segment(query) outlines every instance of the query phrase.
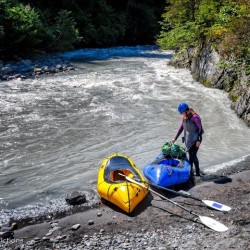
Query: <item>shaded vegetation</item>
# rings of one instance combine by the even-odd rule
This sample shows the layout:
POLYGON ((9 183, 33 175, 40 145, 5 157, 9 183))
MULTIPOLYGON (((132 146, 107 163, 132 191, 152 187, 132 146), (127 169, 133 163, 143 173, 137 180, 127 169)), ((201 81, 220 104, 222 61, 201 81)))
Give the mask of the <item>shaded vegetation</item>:
POLYGON ((160 30, 159 20, 166 4, 165 0, 118 0, 52 0, 48 1, 42 0, 0 0, 0 49, 1 57, 13 54, 24 54, 44 51, 48 52, 61 51, 83 47, 104 47, 118 45, 127 45, 150 44, 154 43, 160 30))

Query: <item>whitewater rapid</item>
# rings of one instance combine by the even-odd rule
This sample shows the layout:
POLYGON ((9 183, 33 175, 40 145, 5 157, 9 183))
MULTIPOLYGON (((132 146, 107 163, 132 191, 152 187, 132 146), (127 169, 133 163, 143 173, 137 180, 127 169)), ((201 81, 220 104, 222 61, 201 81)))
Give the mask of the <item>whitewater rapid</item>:
MULTIPOLYGON (((76 69, 75 71, 60 73, 35 79, 15 80, 0 83, 0 108, 1 116, 0 139, 0 181, 0 219, 4 222, 12 217, 17 218, 40 215, 60 210, 68 210, 64 199, 67 193, 76 190, 86 192, 88 197, 93 203, 98 202, 96 191, 97 172, 102 161, 105 157, 114 153, 121 153, 130 156, 140 170, 159 153, 163 143, 174 137, 181 120, 176 107, 181 102, 186 102, 201 116, 205 132, 199 154, 201 169, 208 171, 214 171, 232 162, 241 160, 250 153, 249 143, 250 131, 245 124, 230 108, 231 104, 225 92, 220 90, 207 88, 193 80, 189 70, 172 68, 168 63, 172 56, 172 51, 162 51, 150 46, 138 46, 136 47, 121 47, 102 49, 79 50, 61 54, 66 59, 70 60, 76 69)), ((177 143, 181 144, 180 138, 177 143)))

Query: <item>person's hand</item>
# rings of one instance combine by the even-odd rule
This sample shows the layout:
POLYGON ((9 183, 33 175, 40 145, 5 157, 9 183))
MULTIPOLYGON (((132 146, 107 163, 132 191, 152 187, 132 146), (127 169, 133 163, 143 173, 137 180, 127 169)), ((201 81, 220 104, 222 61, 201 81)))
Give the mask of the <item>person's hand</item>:
POLYGON ((174 139, 173 138, 171 142, 174 143, 175 143, 176 140, 174 139))
POLYGON ((201 143, 202 142, 198 141, 196 143, 196 147, 199 148, 201 143))

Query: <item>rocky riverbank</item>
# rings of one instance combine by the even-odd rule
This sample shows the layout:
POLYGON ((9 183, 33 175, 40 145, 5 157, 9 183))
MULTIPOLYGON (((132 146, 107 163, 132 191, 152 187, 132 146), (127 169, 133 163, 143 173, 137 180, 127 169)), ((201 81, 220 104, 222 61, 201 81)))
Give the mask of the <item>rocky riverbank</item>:
POLYGON ((51 74, 67 71, 74 70, 73 65, 68 61, 63 59, 57 55, 40 55, 34 59, 21 59, 13 61, 4 62, 0 60, 0 81, 6 81, 10 80, 17 79, 21 80, 29 78, 36 78, 42 75, 51 74))
MULTIPOLYGON (((171 203, 163 200, 156 195, 149 194, 133 213, 129 215, 125 214, 110 204, 105 203, 84 212, 80 212, 58 219, 52 218, 41 223, 24 227, 14 231, 14 235, 12 239, 1 239, 0 244, 2 249, 158 249, 238 249, 249 249, 250 225, 250 157, 246 157, 243 161, 227 167, 213 174, 213 178, 208 178, 196 179, 196 185, 187 190, 194 196, 219 202, 232 207, 231 211, 225 213, 207 208, 203 203, 194 200, 181 197, 174 197, 166 193, 162 193, 172 200, 193 211, 198 215, 208 216, 222 223, 230 229, 223 233, 216 232, 206 227, 199 221, 199 217, 191 214, 171 203)), ((208 173, 204 176, 208 177, 208 173)))

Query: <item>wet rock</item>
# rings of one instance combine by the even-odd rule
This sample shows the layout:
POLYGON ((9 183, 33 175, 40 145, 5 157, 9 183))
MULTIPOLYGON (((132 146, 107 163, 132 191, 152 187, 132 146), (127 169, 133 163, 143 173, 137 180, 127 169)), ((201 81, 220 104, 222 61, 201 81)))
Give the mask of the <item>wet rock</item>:
POLYGON ((214 183, 219 184, 224 184, 230 182, 232 182, 232 179, 226 176, 223 176, 219 178, 214 180, 214 183))
POLYGON ((41 73, 42 72, 42 68, 34 68, 34 72, 37 73, 41 73))
POLYGON ((51 223, 51 226, 54 227, 58 227, 58 223, 51 223))
POLYGON ((57 236, 56 239, 56 240, 60 241, 66 239, 68 237, 65 235, 59 235, 61 236, 57 236))
POLYGON ((16 222, 13 222, 11 225, 12 229, 14 230, 18 229, 18 226, 16 222))
POLYGON ((0 231, 1 229, 0 234, 0 238, 6 239, 8 238, 12 238, 14 236, 14 232, 13 231, 17 229, 17 223, 13 222, 15 223, 12 223, 10 227, 5 227, 2 225, 1 224, 0 231))
POLYGON ((9 66, 4 66, 6 67, 2 67, 0 71, 2 74, 8 74, 12 72, 13 71, 11 67, 9 66))
POLYGON ((74 67, 67 61, 63 60, 57 56, 55 55, 53 56, 48 55, 44 56, 39 56, 41 57, 33 60, 22 60, 21 58, 17 59, 14 61, 6 62, 0 61, 0 80, 2 80, 6 81, 16 79, 35 78, 43 74, 53 74, 55 73, 67 71, 74 70, 74 67))
POLYGON ((49 72, 50 70, 51 69, 47 66, 45 66, 42 68, 44 72, 49 72))
POLYGON ((46 234, 46 236, 50 236, 54 233, 51 231, 50 231, 46 234))
POLYGON ((62 228, 57 226, 55 227, 54 227, 51 229, 50 230, 52 233, 61 229, 62 228))
POLYGON ((70 194, 69 193, 65 199, 66 201, 69 205, 78 205, 82 204, 86 202, 86 196, 85 194, 78 191, 75 191, 70 194))
POLYGON ((14 232, 12 231, 3 231, 5 232, 0 232, 0 239, 3 238, 3 239, 12 238, 14 236, 14 232))
POLYGON ((201 177, 202 181, 215 181, 213 180, 218 179, 224 176, 220 176, 215 174, 207 174, 202 176, 201 177))
POLYGON ((80 224, 76 224, 72 226, 71 229, 71 230, 75 231, 79 229, 81 226, 80 224))
POLYGON ((58 70, 62 70, 63 68, 63 66, 59 64, 54 67, 58 70))
POLYGON ((67 67, 67 70, 71 71, 69 70, 75 70, 75 68, 71 66, 68 66, 70 67, 67 67))
POLYGON ((88 223, 88 225, 93 225, 94 223, 93 219, 92 221, 91 219, 88 223))
POLYGON ((10 227, 4 226, 2 224, 1 229, 1 231, 13 231, 17 229, 18 228, 17 223, 13 222, 10 227))

